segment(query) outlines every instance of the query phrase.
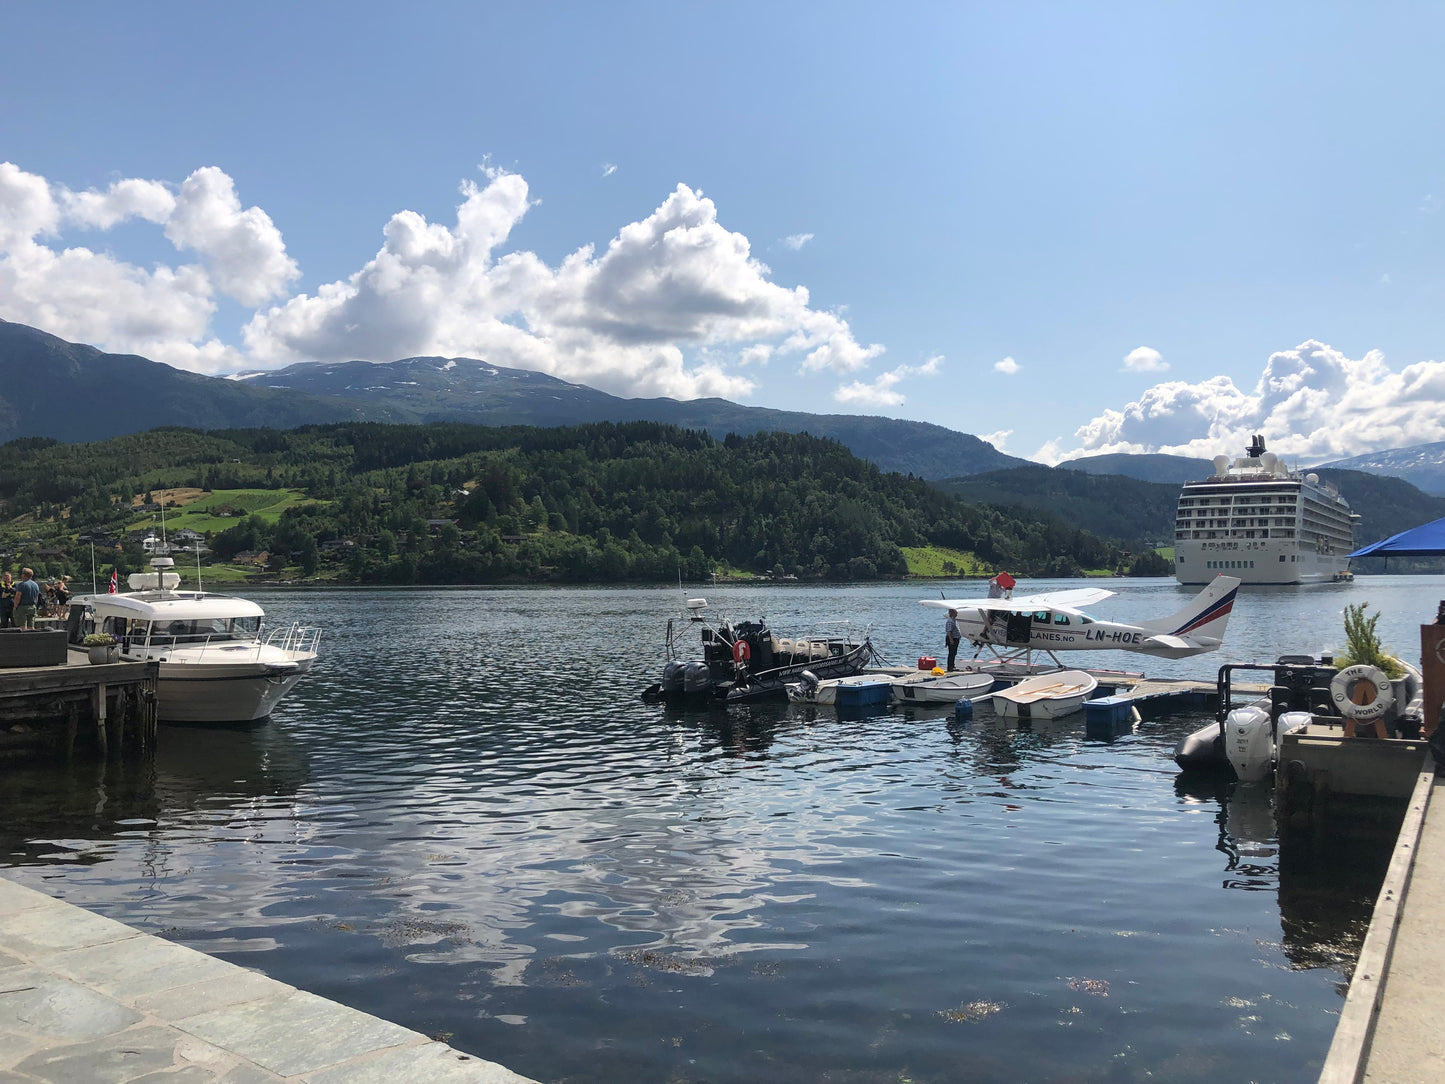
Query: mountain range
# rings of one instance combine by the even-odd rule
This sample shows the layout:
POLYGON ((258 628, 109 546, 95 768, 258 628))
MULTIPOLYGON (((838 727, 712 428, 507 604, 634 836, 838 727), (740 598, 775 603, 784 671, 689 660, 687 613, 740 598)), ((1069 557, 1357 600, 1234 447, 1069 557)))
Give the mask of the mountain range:
MULTIPOLYGON (((31 435, 81 443, 166 426, 212 429, 266 427, 286 429, 305 424, 357 420, 405 423, 456 421, 490 425, 566 426, 602 421, 656 421, 709 432, 718 437, 775 430, 836 439, 856 455, 889 470, 929 479, 969 499, 1047 507, 1061 517, 1118 538, 1168 538, 1178 485, 1208 475, 1210 461, 1170 455, 1103 455, 1068 461, 1061 472, 1003 453, 979 438, 929 423, 868 416, 811 413, 745 406, 720 399, 623 398, 533 371, 501 367, 478 359, 417 357, 390 362, 307 363, 226 378, 189 373, 136 355, 106 353, 24 325, 0 320, 0 442, 31 435), (1132 491, 1120 481, 1084 484, 1059 474, 1131 479, 1169 489, 1132 491)), ((1378 529, 1402 515, 1418 515, 1440 503, 1417 500, 1406 490, 1374 485, 1369 476, 1393 475, 1436 495, 1445 494, 1445 442, 1362 456, 1315 469, 1360 471, 1341 487, 1359 512, 1372 500, 1367 489, 1391 496, 1367 520, 1378 529)))
POLYGON ((773 431, 804 433, 835 440, 886 470, 931 477, 961 475, 1025 464, 976 437, 928 423, 865 416, 818 414, 743 406, 724 400, 625 399, 533 371, 500 367, 476 359, 420 357, 385 363, 304 363, 273 371, 221 378, 185 372, 135 355, 112 354, 61 339, 25 325, 0 320, 0 442, 26 436, 50 437, 67 442, 92 441, 166 425, 210 429, 258 427, 289 428, 304 424, 356 420, 408 423, 455 421, 489 425, 565 426, 603 421, 654 421, 707 431, 718 437, 773 431))

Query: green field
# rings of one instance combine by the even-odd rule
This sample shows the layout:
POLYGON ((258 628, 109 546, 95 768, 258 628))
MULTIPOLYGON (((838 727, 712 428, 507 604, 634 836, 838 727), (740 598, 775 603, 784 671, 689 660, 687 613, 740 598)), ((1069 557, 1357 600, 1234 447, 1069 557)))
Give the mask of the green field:
POLYGON ((991 577, 998 570, 992 566, 979 560, 973 553, 935 546, 922 547, 899 547, 907 562, 909 575, 925 578, 991 577))
MULTIPOLYGON (((211 491, 203 497, 180 508, 166 510, 165 525, 168 532, 186 528, 209 535, 234 527, 245 515, 255 515, 270 524, 276 524, 286 509, 304 503, 327 503, 311 501, 299 490, 236 489, 211 491), (218 515, 219 510, 231 510, 232 515, 218 515)), ((150 513, 133 521, 132 527, 150 527, 154 518, 150 513)))

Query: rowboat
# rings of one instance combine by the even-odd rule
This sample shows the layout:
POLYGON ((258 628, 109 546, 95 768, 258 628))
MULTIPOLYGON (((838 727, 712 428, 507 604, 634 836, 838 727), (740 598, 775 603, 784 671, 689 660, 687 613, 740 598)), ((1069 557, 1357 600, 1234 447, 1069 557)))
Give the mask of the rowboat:
POLYGON ((961 698, 982 695, 992 688, 995 676, 987 672, 969 671, 957 671, 945 674, 926 670, 919 670, 892 680, 892 698, 898 703, 913 703, 954 704, 961 698))
POLYGON ((1074 670, 1042 674, 992 694, 992 704, 995 714, 1004 717, 1029 718, 1058 718, 1081 710, 1084 702, 1097 686, 1097 681, 1090 673, 1074 670))

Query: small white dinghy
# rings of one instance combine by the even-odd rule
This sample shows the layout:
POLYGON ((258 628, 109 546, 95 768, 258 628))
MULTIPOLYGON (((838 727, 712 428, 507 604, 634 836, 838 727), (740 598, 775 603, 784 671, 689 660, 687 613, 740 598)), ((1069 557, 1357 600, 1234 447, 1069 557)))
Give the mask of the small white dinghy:
POLYGON ((982 695, 992 688, 995 679, 992 674, 974 671, 957 671, 949 673, 931 670, 920 670, 895 679, 891 683, 893 700, 902 703, 953 704, 962 698, 982 695))
POLYGON ((1097 680, 1087 672, 1074 670, 1042 674, 992 694, 992 706, 996 715, 1012 718, 1055 718, 1065 716, 1081 710, 1084 702, 1097 687, 1097 680))

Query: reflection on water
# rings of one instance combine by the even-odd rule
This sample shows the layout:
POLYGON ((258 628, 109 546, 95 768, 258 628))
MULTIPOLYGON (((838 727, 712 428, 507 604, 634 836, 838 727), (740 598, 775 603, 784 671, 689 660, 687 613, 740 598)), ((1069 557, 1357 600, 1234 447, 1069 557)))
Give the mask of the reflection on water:
MULTIPOLYGON (((9 771, 0 776, 0 841, 8 876, 494 1058, 541 1080, 678 1080, 1307 1080, 1317 1075, 1383 862, 1367 846, 1280 851, 1266 789, 1180 786, 1169 754, 1200 716, 1158 719, 1091 741, 1080 717, 1031 723, 910 706, 843 718, 824 708, 769 704, 695 713, 642 705, 636 696, 662 665, 662 626, 679 602, 675 590, 280 592, 265 600, 276 621, 303 619, 327 628, 323 661, 268 726, 239 731, 165 729, 155 765, 9 771)), ((942 637, 915 588, 884 587, 724 589, 731 610, 784 625, 836 614, 875 624, 874 641, 896 658, 918 657, 942 637)), ((1244 597, 1229 633, 1266 651, 1148 666, 1151 672, 1211 677, 1220 663, 1307 649, 1352 594, 1244 597)), ((1128 620, 1170 611, 1187 592, 1162 582, 1126 586, 1108 612, 1128 620)))

